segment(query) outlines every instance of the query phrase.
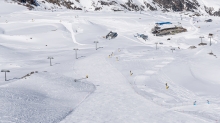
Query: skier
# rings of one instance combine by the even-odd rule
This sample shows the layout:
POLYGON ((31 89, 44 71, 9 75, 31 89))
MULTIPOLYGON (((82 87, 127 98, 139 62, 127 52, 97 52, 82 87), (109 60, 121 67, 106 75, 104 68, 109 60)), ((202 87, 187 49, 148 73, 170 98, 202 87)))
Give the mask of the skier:
POLYGON ((133 74, 130 70, 130 74, 132 77, 133 74))
POLYGON ((208 105, 210 103, 208 99, 207 102, 208 105))
POLYGON ((196 101, 195 100, 194 105, 196 105, 196 101))
POLYGON ((166 89, 169 89, 169 87, 167 83, 164 85, 166 85, 166 89))

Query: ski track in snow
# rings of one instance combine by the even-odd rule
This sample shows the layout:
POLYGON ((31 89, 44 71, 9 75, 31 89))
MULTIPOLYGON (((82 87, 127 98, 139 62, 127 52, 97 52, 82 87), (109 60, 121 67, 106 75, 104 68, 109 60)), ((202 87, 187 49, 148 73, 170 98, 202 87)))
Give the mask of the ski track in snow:
MULTIPOLYGON (((125 77, 115 68, 111 65, 104 59, 102 55, 96 55, 82 61, 76 65, 78 72, 83 74, 87 73, 91 76, 90 81, 93 81, 95 85, 98 85, 97 90, 78 107, 74 112, 61 122, 62 123, 77 122, 81 123, 82 122, 89 122, 93 123, 98 122, 147 122, 145 121, 152 122, 158 122, 163 121, 161 119, 165 119, 167 117, 174 116, 174 121, 179 119, 173 115, 178 115, 181 117, 186 117, 182 114, 179 114, 165 109, 159 106, 154 106, 148 101, 140 96, 138 96, 127 81, 125 77), (145 112, 152 112, 158 111, 154 109, 159 109, 162 114, 164 115, 160 115, 160 119, 155 118, 159 116, 153 116, 145 112), (91 61, 88 64, 87 60, 91 61), (96 60, 100 61, 97 64, 96 60), (128 103, 122 103, 126 101, 128 103), (145 115, 139 115, 143 113, 145 115), (146 104, 147 102, 148 106, 146 104)), ((189 122, 203 122, 202 120, 196 119, 189 117, 190 120, 186 120, 189 122)))

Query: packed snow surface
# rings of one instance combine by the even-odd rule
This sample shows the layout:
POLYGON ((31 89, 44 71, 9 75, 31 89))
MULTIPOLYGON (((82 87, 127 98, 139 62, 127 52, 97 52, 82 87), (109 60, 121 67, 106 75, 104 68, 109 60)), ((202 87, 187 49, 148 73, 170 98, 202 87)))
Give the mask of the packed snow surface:
POLYGON ((142 14, 134 12, 91 12, 85 13, 81 11, 40 12, 27 10, 23 7, 19 6, 12 10, 7 8, 7 6, 13 8, 14 4, 6 4, 1 1, 0 6, 5 8, 0 13, 0 68, 11 70, 7 75, 7 81, 4 81, 5 77, 4 73, 0 73, 0 122, 7 123, 51 123, 55 122, 68 123, 181 123, 220 123, 220 58, 220 44, 220 18, 214 17, 191 17, 183 14, 183 21, 178 13, 142 12, 142 14), (157 22, 170 22, 176 24, 180 24, 188 31, 180 34, 159 37, 155 36, 150 32, 157 22), (110 31, 117 32, 119 36, 114 39, 108 40, 104 38, 110 31), (149 39, 145 40, 135 37, 136 33, 148 35, 149 39), (208 44, 203 46, 198 45, 201 41, 199 36, 204 36, 202 42, 208 44), (211 39, 211 47, 208 35, 210 32, 214 35, 211 39), (212 23, 206 23, 205 20, 210 18, 214 20, 212 23), (54 58, 50 67, 49 56, 54 58), (74 48, 78 48, 76 60, 74 48), (94 41, 98 41, 96 50, 94 41), (195 49, 188 48, 195 45, 195 49), (166 90, 166 82, 169 87, 166 90))

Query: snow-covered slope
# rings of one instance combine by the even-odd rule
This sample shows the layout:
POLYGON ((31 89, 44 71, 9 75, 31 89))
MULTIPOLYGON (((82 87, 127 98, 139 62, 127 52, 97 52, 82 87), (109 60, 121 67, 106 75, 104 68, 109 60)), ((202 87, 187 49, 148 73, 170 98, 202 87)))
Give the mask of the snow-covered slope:
MULTIPOLYGON (((52 123, 56 122, 67 123, 149 123, 220 123, 220 89, 220 79, 219 75, 220 71, 220 43, 220 17, 215 17, 200 16, 190 17, 185 13, 181 13, 182 21, 180 17, 180 13, 171 12, 165 13, 158 11, 145 11, 141 14, 137 12, 110 12, 106 6, 106 11, 98 12, 91 11, 86 13, 82 11, 71 11, 63 9, 62 11, 30 11, 21 6, 16 6, 13 4, 0 1, 0 7, 4 8, 0 14, 0 69, 7 69, 11 71, 7 75, 7 81, 4 81, 5 76, 4 72, 0 74, 0 122, 6 123, 10 122, 21 123, 52 123), (160 37, 152 35, 151 30, 157 22, 164 22, 171 22, 175 25, 180 23, 188 32, 160 37), (108 40, 103 37, 110 31, 117 32, 118 36, 112 40, 108 40), (149 39, 146 41, 139 38, 135 37, 136 33, 148 35, 149 39), (199 36, 204 36, 202 42, 208 44, 203 46, 198 45, 201 41, 199 36), (212 45, 210 46, 209 32, 214 35, 211 41, 212 45), (211 23, 203 22, 209 18, 214 21, 211 23), (54 58, 50 67, 49 56, 54 58), (99 41, 96 51, 94 41, 99 41), (74 49, 78 48, 76 60, 74 49), (195 45, 195 49, 188 48, 195 45), (170 88, 166 89, 166 83, 170 88), (157 50, 155 43, 158 43, 157 50), (173 52, 170 49, 176 48, 173 52)), ((51 7, 52 3, 47 5, 51 7)))
POLYGON ((0 14, 1 16, 5 14, 13 13, 19 11, 26 10, 26 7, 17 5, 18 4, 13 3, 7 4, 6 1, 0 1, 0 7, 1 9, 0 14))
POLYGON ((216 0, 199 0, 200 5, 203 6, 211 7, 216 11, 218 11, 220 8, 220 2, 216 0))

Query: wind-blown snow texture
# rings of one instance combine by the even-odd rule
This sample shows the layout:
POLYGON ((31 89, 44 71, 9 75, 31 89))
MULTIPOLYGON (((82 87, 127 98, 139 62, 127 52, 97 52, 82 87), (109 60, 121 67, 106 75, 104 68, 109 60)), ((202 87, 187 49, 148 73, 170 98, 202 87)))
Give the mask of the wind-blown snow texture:
POLYGON ((65 11, 59 12, 29 11, 24 7, 0 1, 0 8, 4 8, 0 13, 0 69, 9 69, 11 73, 7 73, 7 81, 4 81, 4 73, 0 73, 0 122, 33 123, 50 123, 54 122, 69 123, 100 123, 104 122, 111 123, 163 123, 220 123, 220 89, 220 80, 219 76, 220 70, 219 58, 220 54, 219 45, 220 18, 203 16, 197 17, 190 17, 184 13, 182 14, 183 20, 181 20, 179 13, 145 12, 141 14, 134 12, 97 12, 65 11), (161 21, 171 22, 175 25, 179 25, 178 22, 189 31, 180 34, 158 37, 151 34, 151 30, 156 22, 163 22, 161 21), (109 31, 118 32, 118 38, 110 40, 103 38, 109 31), (138 33, 148 35, 149 39, 147 41, 133 36, 138 33), (207 43, 208 45, 202 46, 197 45, 201 42, 199 36, 204 36, 203 43, 207 43), (210 47, 208 33, 213 33, 212 44, 210 47), (78 59, 75 59, 75 53, 74 48, 79 48, 78 53, 78 59), (52 56, 52 66, 50 66, 48 56, 52 56), (99 41, 97 50, 96 51, 94 41, 99 41), (210 18, 214 21, 211 23, 203 22, 210 18), (189 49, 190 46, 196 46, 196 49, 189 49), (158 48, 156 51, 155 44, 158 41, 158 48), (166 89, 165 83, 167 83, 170 89, 166 89), (175 48, 172 54, 171 48, 175 48), (207 53, 213 52, 213 56, 207 53), (82 78, 86 78, 81 80, 74 81, 82 78), (196 105, 192 104, 196 101, 196 105))

